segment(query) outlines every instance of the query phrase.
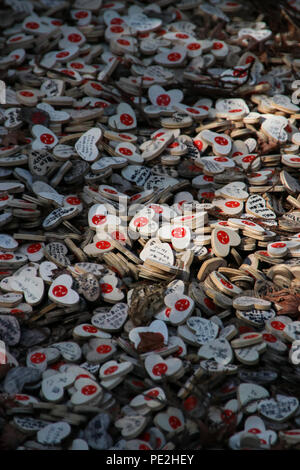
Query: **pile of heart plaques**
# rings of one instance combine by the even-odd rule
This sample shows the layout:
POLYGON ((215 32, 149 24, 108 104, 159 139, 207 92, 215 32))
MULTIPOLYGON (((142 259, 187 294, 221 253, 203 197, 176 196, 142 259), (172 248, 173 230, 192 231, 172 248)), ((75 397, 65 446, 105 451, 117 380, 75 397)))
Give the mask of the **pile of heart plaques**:
POLYGON ((0 449, 53 450, 291 449, 300 447, 300 184, 299 180, 300 112, 297 83, 300 65, 296 54, 300 34, 289 14, 300 12, 300 1, 289 0, 280 21, 280 33, 270 30, 268 15, 245 0, 187 0, 147 2, 92 0, 3 0, 0 9, 0 359, 0 449))

